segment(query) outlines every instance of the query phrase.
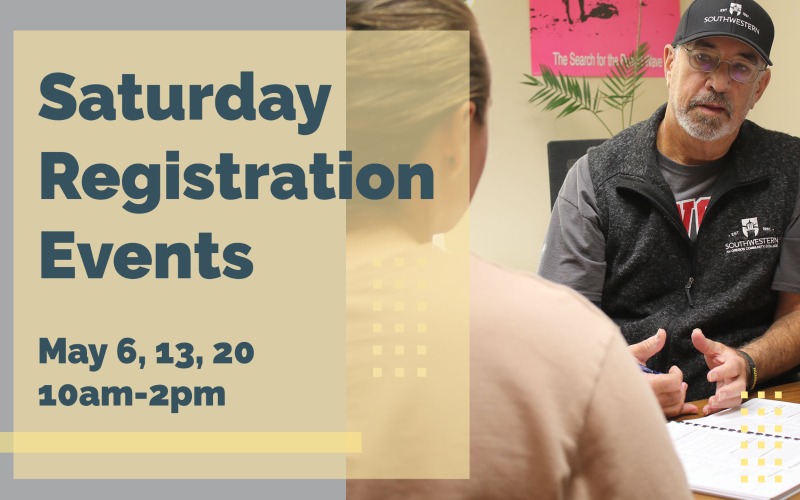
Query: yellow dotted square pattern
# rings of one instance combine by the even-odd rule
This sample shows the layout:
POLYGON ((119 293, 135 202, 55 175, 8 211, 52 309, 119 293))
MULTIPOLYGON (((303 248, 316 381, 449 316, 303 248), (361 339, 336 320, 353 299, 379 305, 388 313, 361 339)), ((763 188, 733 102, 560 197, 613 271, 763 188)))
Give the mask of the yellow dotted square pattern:
MULTIPOLYGON (((766 483, 766 476, 759 474, 756 478, 758 483, 766 483)), ((782 458, 774 458, 774 465, 780 467, 783 463, 782 458)), ((767 462, 765 458, 758 458, 757 462, 759 466, 765 466, 767 462)), ((766 441, 758 441, 757 445, 760 450, 766 448, 766 441)), ((766 429, 766 425, 758 425, 757 429, 759 433, 765 433, 766 429)), ((741 466, 748 466, 749 462, 748 458, 741 458, 740 461, 741 466)), ((742 483, 748 483, 750 477, 743 475, 739 477, 742 483)), ((773 394, 775 399, 782 399, 782 391, 777 391, 773 394)), ((760 416, 764 416, 766 412, 764 408, 758 408, 756 413, 760 416)), ((774 449, 782 449, 782 442, 774 441, 774 449)), ((766 398, 766 391, 758 391, 757 398, 766 398)), ((773 413, 777 416, 782 416, 782 408, 776 408, 773 413)), ((776 475, 774 478, 775 483, 782 483, 782 475, 776 475)), ((741 441, 741 449, 748 449, 748 441, 741 441)), ((742 408, 740 411, 742 416, 748 416, 748 409, 742 408)), ((775 425, 775 432, 778 433, 782 432, 782 425, 775 425)), ((745 433, 748 432, 748 425, 741 425, 741 431, 745 433)), ((741 394, 742 399, 748 398, 748 393, 744 391, 741 394)))
MULTIPOLYGON (((398 300, 387 304, 377 300, 372 302, 372 311, 378 313, 384 312, 385 309, 390 308, 397 312, 405 312, 410 307, 415 307, 417 312, 425 312, 429 309, 427 301, 421 300, 410 303, 414 306, 407 305, 405 301, 398 300)), ((388 286, 392 286, 396 290, 405 290, 413 281, 409 283, 403 279, 397 279, 385 282, 380 279, 372 279, 372 286, 373 290, 381 290, 388 286)), ((407 265, 406 259, 402 257, 397 257, 386 262, 376 258, 372 262, 373 267, 379 268, 385 265, 393 264, 396 268, 401 268, 407 265)), ((394 333, 406 333, 406 324, 401 322, 390 323, 387 327, 393 329, 394 333)), ((393 370, 394 378, 406 378, 406 369, 402 367, 387 368, 393 370)), ((384 323, 375 322, 371 325, 373 333, 380 334, 384 333, 384 323)), ((384 345, 374 344, 371 349, 374 356, 383 356, 384 345)), ((427 367, 416 367, 415 371, 417 378, 426 378, 428 374, 427 367)), ((402 356, 406 354, 404 345, 394 345, 393 350, 394 356, 402 356)), ((420 322, 415 325, 417 333, 428 333, 428 323, 420 322)), ((417 279, 415 285, 418 290, 424 290, 428 288, 428 282, 424 279, 417 279)), ((376 378, 383 378, 383 367, 372 367, 372 375, 376 378)), ((416 348, 416 354, 422 356, 427 355, 427 345, 419 344, 416 348)), ((427 258, 418 258, 415 263, 419 266, 427 265, 427 258)))
MULTIPOLYGON (((757 479, 759 483, 766 483, 766 477, 762 475, 758 475, 757 479)), ((739 477, 741 478, 740 479, 741 483, 748 483, 749 481, 749 477, 744 475, 739 477)), ((777 483, 782 483, 782 476, 777 474, 774 478, 774 482, 777 483)))

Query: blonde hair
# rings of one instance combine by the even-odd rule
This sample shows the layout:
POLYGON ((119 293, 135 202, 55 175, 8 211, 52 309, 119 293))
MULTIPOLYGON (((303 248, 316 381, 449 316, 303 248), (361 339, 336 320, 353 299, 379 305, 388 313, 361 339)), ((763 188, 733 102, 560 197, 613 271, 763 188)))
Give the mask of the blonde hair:
MULTIPOLYGON (((430 147, 433 134, 464 105, 468 97, 474 105, 473 123, 479 125, 485 123, 490 87, 489 67, 471 10, 460 0, 346 0, 346 20, 348 31, 346 100, 347 146, 353 153, 354 171, 367 163, 379 163, 399 172, 398 165, 428 159, 419 157, 424 147, 430 147), (469 82, 464 76, 469 68, 469 82), (464 49, 468 40, 469 55, 464 49)), ((379 224, 393 224, 417 230, 423 229, 419 219, 421 213, 440 213, 443 206, 462 206, 450 199, 447 181, 436 184, 436 206, 418 202, 421 194, 412 194, 412 199, 404 201, 397 199, 365 200, 356 193, 348 203, 348 229, 379 224)))
MULTIPOLYGON (((487 106, 490 94, 490 74, 488 62, 473 14, 463 0, 346 0, 346 22, 348 30, 421 31, 468 31, 470 35, 470 99, 476 105, 475 118, 477 123, 484 124, 487 106)), ((437 103, 428 103, 435 108, 437 103)))

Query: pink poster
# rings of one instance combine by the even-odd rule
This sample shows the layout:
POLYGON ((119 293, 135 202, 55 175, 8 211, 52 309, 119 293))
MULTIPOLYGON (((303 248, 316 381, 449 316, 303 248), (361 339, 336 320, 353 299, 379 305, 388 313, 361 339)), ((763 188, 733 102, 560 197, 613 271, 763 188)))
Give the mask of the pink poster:
POLYGON ((663 47, 672 42, 680 17, 679 0, 530 0, 530 31, 532 75, 541 75, 540 64, 548 65, 554 72, 574 76, 605 76, 620 57, 630 54, 636 47, 637 28, 641 14, 641 31, 640 40, 649 44, 651 57, 647 76, 663 76, 663 47))

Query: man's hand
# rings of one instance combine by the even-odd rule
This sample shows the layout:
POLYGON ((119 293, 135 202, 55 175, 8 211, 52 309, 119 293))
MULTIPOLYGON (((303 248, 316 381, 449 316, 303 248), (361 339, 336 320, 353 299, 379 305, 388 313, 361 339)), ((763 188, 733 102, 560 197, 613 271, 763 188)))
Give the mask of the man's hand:
MULTIPOLYGON (((672 366, 667 374, 644 374, 653 390, 666 417, 673 417, 697 412, 697 406, 685 403, 685 397, 688 386, 683 380, 682 371, 676 366, 672 366)), ((664 347, 666 340, 666 333, 665 329, 659 329, 655 335, 639 343, 629 346, 630 351, 639 363, 644 365, 648 359, 657 353, 664 347)))
POLYGON ((710 370, 707 375, 707 381, 717 383, 716 393, 710 398, 708 403, 703 409, 703 413, 707 415, 723 409, 739 406, 741 402, 741 393, 747 389, 747 374, 748 366, 746 361, 732 348, 706 338, 700 329, 695 329, 691 336, 694 347, 703 354, 706 362, 710 370))

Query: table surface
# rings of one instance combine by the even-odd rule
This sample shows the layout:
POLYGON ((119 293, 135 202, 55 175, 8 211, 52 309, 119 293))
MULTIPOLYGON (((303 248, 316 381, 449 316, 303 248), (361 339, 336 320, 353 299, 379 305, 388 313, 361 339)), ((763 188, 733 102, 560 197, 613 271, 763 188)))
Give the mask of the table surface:
MULTIPOLYGON (((800 382, 792 382, 792 383, 780 385, 763 389, 764 395, 767 399, 776 399, 774 396, 777 391, 782 392, 781 400, 796 403, 800 403, 800 382)), ((697 500, 711 500, 718 499, 719 497, 695 493, 693 497, 697 500)), ((707 401, 707 399, 691 402, 696 405, 701 412, 707 401)), ((702 417, 702 413, 698 415, 689 415, 681 417, 675 420, 689 420, 702 417)), ((800 493, 791 497, 793 499, 800 499, 800 493)), ((754 398, 759 394, 750 393, 754 398)))

